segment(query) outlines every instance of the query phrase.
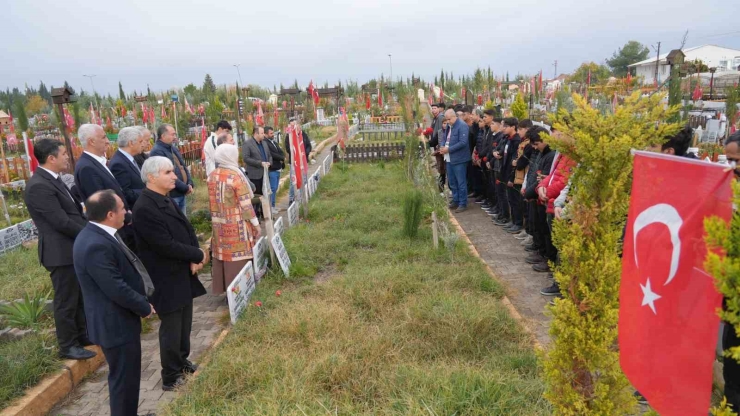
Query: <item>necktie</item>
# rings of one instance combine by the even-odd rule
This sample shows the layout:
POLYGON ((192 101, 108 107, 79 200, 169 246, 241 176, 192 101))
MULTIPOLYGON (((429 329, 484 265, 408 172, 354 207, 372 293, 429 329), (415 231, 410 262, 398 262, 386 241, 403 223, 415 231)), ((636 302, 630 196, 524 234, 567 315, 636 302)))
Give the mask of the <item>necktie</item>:
POLYGON ((154 292, 154 286, 149 275, 147 271, 139 259, 125 244, 117 232, 114 236, 121 246, 125 254, 128 259, 136 269, 140 275, 144 284, 147 297, 151 297, 154 292))
POLYGON ((71 195, 66 185, 61 178, 61 175, 58 175, 56 179, 57 181, 62 187, 66 192, 68 196, 76 205, 77 203, 71 195))

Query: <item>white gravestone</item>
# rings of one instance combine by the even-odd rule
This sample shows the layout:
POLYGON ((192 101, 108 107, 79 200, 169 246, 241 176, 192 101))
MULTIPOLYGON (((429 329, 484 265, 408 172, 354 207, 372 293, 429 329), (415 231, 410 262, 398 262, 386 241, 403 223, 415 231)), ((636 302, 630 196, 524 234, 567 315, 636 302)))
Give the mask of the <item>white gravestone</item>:
POLYGON ((250 297, 255 288, 255 277, 251 260, 245 266, 237 275, 227 289, 227 296, 231 320, 232 324, 235 324, 238 318, 247 307, 250 297))

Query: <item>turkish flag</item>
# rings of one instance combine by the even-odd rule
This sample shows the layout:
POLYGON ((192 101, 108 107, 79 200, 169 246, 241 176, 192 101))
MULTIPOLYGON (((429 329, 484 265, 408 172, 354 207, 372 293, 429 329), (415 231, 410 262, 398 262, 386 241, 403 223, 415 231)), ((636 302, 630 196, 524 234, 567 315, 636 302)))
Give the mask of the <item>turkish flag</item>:
POLYGON ((721 306, 721 295, 716 291, 713 278, 703 270, 706 255, 704 219, 714 215, 729 221, 732 214, 731 193, 732 170, 720 165, 690 159, 647 152, 635 152, 632 190, 623 251, 619 319, 619 343, 621 367, 632 384, 649 402, 654 409, 663 416, 679 415, 683 416, 706 415, 709 408, 712 389, 712 370, 719 325, 717 311, 721 306))
POLYGON ((302 155, 300 150, 302 143, 302 134, 298 133, 296 128, 293 128, 288 131, 290 141, 291 159, 294 168, 295 180, 295 189, 302 189, 302 155))
MULTIPOLYGON (((34 150, 33 142, 24 132, 24 137, 26 148, 26 152, 29 164, 29 169, 32 175, 39 165, 37 158, 35 157, 34 150)), ((71 153, 71 149, 70 150, 71 153)))

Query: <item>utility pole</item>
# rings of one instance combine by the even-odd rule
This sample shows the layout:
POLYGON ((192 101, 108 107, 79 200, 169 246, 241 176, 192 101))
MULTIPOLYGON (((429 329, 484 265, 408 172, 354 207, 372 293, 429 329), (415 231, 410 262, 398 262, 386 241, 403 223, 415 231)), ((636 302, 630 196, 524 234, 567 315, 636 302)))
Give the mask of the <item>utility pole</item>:
POLYGON ((660 57, 660 52, 661 42, 658 42, 657 53, 656 63, 655 68, 655 77, 654 75, 655 80, 654 83, 656 87, 657 87, 659 83, 658 80, 659 73, 660 57))
POLYGON ((91 83, 91 86, 93 90, 93 96, 95 100, 95 105, 96 105, 99 116, 100 116, 100 108, 97 99, 97 95, 95 91, 94 83, 93 82, 93 78, 97 76, 93 74, 91 75, 83 75, 84 77, 88 77, 91 83))
POLYGON ((391 87, 393 82, 392 69, 392 55, 388 53, 390 65, 390 81, 391 87))
POLYGON ((556 79, 558 75, 557 74, 557 68, 558 62, 559 61, 555 60, 553 65, 554 67, 554 79, 556 79))

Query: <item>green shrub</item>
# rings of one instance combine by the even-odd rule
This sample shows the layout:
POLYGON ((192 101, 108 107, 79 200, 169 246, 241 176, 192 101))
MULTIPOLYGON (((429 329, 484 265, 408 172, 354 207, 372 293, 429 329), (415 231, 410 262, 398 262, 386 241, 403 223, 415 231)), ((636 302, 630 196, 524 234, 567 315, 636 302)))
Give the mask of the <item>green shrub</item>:
POLYGON ((0 315, 4 316, 10 326, 20 328, 30 328, 37 327, 47 312, 45 308, 46 302, 51 296, 51 291, 45 295, 39 295, 29 296, 27 292, 21 302, 14 302, 8 305, 0 306, 0 315))
POLYGON ((413 190, 405 195, 403 205, 403 235, 409 238, 415 238, 418 233, 419 226, 421 222, 421 218, 423 203, 423 196, 421 192, 417 190, 413 190))
POLYGON ((0 342, 0 410, 9 405, 13 399, 24 394, 25 390, 39 382, 43 377, 61 366, 52 347, 54 343, 52 334, 48 336, 37 334, 30 334, 17 341, 0 342))

